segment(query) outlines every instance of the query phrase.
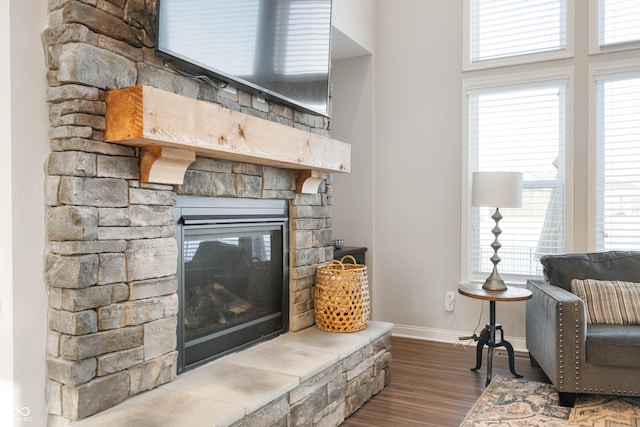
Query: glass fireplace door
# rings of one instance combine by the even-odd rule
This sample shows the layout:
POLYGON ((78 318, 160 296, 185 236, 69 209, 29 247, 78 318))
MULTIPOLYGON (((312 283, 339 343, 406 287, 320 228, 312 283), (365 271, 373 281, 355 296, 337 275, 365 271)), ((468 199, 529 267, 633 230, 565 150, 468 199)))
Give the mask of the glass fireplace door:
POLYGON ((286 330, 288 318, 285 273, 288 262, 285 247, 287 237, 285 220, 233 223, 226 222, 218 223, 213 218, 211 223, 190 224, 187 219, 182 227, 181 258, 178 272, 181 284, 178 340, 183 348, 181 366, 187 368, 280 333, 286 330))

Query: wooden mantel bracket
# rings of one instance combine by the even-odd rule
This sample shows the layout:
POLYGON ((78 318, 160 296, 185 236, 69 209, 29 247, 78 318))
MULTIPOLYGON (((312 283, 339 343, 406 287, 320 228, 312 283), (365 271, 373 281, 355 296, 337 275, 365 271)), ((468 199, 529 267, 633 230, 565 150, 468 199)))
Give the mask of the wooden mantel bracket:
POLYGON ((315 192, 327 173, 349 173, 351 148, 347 143, 228 109, 220 105, 198 100, 146 86, 136 86, 107 92, 105 97, 106 107, 106 118, 105 141, 126 145, 141 147, 141 181, 171 184, 182 184, 186 169, 195 159, 196 155, 207 157, 296 170, 298 191, 308 192, 315 187, 315 192))
POLYGON ((296 189, 297 193, 302 194, 313 194, 318 193, 319 186, 322 182, 327 176, 327 174, 323 172, 314 170, 297 170, 296 173, 296 189))
POLYGON ((140 165, 140 181, 146 183, 154 183, 175 184, 182 185, 186 169, 196 160, 196 152, 192 150, 186 150, 157 146, 147 146, 141 148, 140 165))

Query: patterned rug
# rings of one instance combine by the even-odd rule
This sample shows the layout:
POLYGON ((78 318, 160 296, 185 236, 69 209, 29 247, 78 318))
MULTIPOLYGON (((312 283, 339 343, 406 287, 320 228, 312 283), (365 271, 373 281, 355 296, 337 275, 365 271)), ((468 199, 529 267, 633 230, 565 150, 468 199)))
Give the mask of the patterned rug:
POLYGON ((478 426, 505 427, 519 426, 536 427, 540 426, 549 427, 640 427, 640 397, 622 397, 598 395, 579 395, 573 408, 559 407, 557 391, 550 384, 497 376, 492 380, 459 427, 478 426))

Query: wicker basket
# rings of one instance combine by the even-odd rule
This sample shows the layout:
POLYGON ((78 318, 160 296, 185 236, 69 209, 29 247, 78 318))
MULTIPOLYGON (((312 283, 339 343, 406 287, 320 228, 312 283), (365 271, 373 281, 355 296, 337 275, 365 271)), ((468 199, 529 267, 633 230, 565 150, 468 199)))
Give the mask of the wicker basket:
POLYGON ((314 310, 316 323, 320 329, 335 332, 353 332, 362 330, 366 328, 370 312, 370 301, 366 265, 357 264, 353 256, 347 255, 339 261, 333 260, 317 269, 314 303, 314 310), (344 262, 345 258, 352 258, 353 264, 344 262))

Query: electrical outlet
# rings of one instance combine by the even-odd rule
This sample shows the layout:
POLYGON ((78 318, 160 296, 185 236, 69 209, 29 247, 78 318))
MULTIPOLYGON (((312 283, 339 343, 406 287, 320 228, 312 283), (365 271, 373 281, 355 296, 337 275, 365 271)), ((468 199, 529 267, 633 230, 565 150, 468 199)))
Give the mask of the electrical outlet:
POLYGON ((455 299, 455 293, 451 291, 447 291, 445 297, 445 310, 449 312, 450 312, 454 311, 455 299))

